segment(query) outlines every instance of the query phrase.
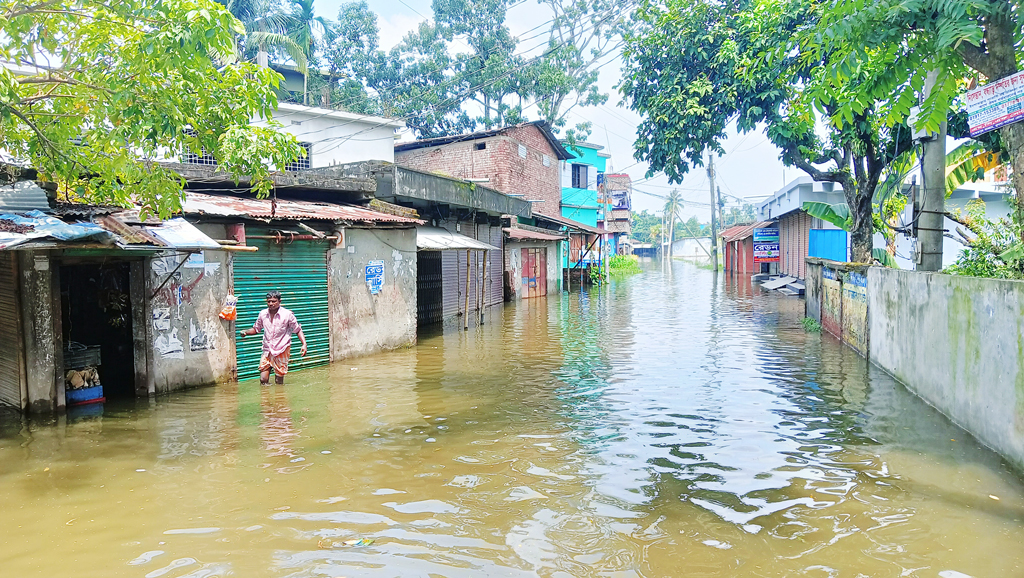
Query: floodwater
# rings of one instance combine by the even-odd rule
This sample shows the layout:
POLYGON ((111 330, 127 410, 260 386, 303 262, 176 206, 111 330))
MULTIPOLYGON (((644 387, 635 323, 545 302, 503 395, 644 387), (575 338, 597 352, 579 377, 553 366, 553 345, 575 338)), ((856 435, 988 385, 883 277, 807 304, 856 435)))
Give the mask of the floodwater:
POLYGON ((800 323, 803 301, 776 295, 677 261, 669 271, 658 267, 587 294, 553 297, 502 310, 480 328, 422 338, 417 347, 290 375, 286 387, 230 384, 122 406, 108 404, 100 417, 73 417, 46 425, 7 420, 0 427, 0 575, 14 577, 474 577, 478 576, 611 577, 1003 577, 1024 575, 1024 483, 1001 459, 830 336, 805 333, 800 323))

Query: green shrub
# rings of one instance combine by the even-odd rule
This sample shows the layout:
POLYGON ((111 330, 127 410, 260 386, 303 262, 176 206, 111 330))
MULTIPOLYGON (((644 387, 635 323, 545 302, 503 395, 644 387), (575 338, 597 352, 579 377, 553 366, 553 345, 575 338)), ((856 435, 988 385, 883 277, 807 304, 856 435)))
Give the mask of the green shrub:
POLYGON ((639 260, 637 256, 633 255, 615 255, 610 258, 608 264, 610 273, 615 274, 633 274, 643 272, 639 265, 639 260))
POLYGON ((820 323, 814 319, 809 317, 804 317, 801 322, 806 332, 816 333, 820 332, 822 328, 820 323))

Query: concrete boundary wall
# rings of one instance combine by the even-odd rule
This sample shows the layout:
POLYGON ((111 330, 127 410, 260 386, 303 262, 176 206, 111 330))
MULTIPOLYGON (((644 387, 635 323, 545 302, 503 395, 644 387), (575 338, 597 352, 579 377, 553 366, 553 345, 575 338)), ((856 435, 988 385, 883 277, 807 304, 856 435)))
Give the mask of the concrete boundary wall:
POLYGON ((867 266, 863 265, 836 262, 817 258, 808 258, 806 262, 805 297, 805 304, 806 315, 819 321, 824 329, 838 337, 852 348, 863 355, 867 355, 869 346, 867 284, 867 266))
POLYGON ((1024 282, 956 276, 872 267, 868 274, 868 301, 871 360, 903 383, 912 391, 984 443, 1008 459, 1020 470, 1024 470, 1024 311, 1024 282))
POLYGON ((961 427, 1011 462, 1020 471, 1024 471, 1024 282, 959 276, 873 267, 868 268, 818 259, 808 259, 806 315, 815 319, 961 427))

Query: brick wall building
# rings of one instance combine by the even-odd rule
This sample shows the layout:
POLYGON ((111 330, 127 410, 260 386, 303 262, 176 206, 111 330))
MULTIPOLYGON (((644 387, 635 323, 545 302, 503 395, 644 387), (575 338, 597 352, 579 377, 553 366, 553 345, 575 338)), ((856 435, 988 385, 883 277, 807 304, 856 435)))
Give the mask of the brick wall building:
POLYGON ((400 143, 395 146, 395 163, 401 166, 460 179, 487 179, 486 186, 533 202, 533 212, 548 215, 560 215, 562 194, 558 161, 573 158, 553 135, 549 125, 541 120, 514 126, 468 134, 400 143))

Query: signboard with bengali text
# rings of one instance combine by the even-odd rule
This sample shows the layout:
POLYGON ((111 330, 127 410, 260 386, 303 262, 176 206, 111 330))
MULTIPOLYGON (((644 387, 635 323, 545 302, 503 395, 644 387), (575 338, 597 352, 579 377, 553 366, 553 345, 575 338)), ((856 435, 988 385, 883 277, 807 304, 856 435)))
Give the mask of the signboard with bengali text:
POLYGON ((370 290, 371 294, 375 295, 380 292, 384 284, 385 265, 383 260, 373 260, 368 263, 365 269, 365 274, 366 282, 370 290))
POLYGON ((753 232, 753 247, 754 263, 768 263, 780 261, 779 231, 777 228, 755 228, 753 232))
POLYGON ((971 138, 979 135, 1019 121, 1024 120, 1024 70, 969 91, 965 96, 971 138))

